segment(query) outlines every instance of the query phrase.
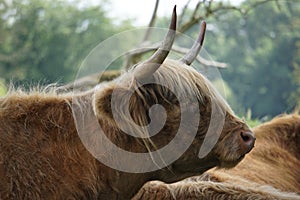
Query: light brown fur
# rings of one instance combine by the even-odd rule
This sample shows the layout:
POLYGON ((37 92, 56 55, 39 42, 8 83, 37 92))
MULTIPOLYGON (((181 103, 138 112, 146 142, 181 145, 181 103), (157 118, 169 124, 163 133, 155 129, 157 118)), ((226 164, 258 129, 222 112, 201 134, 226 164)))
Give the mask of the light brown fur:
MULTIPOLYGON (((132 71, 127 72, 117 79, 111 82, 101 84, 94 90, 74 95, 63 94, 59 95, 39 92, 26 93, 14 91, 0 99, 0 199, 129 199, 141 188, 144 183, 150 180, 159 180, 167 182, 174 182, 194 175, 198 175, 215 166, 226 167, 233 167, 241 160, 246 152, 242 151, 240 147, 240 131, 249 131, 248 126, 236 117, 227 104, 214 90, 208 81, 201 75, 190 67, 175 61, 166 61, 154 75, 155 79, 162 79, 172 87, 180 92, 188 103, 190 92, 196 92, 198 102, 191 102, 199 107, 201 118, 197 135, 192 144, 180 158, 166 168, 148 173, 127 173, 112 169, 97 161, 84 147, 77 133, 72 113, 71 104, 81 110, 84 117, 89 115, 96 116, 99 123, 109 139, 123 149, 135 152, 149 152, 165 145, 175 136, 180 117, 180 111, 178 102, 172 93, 165 89, 154 85, 143 86, 132 97, 130 103, 130 111, 136 123, 140 124, 149 123, 147 109, 154 103, 158 103, 164 106, 168 115, 166 124, 162 130, 150 140, 135 138, 124 133, 115 125, 110 106, 110 95, 113 90, 125 91, 135 89, 138 84, 132 75, 132 71), (211 108, 210 102, 213 98, 225 113, 225 124, 218 142, 211 152, 202 159, 198 158, 198 151, 206 132, 210 120, 211 108)), ((190 127, 186 127, 186 136, 188 137, 190 127)), ((125 115, 122 122, 127 123, 125 115)), ((94 141, 96 146, 99 141, 94 141)))
POLYGON ((255 147, 238 166, 229 170, 225 170, 219 169, 211 170, 200 176, 191 178, 172 184, 166 184, 162 182, 149 182, 141 189, 134 199, 290 199, 300 199, 300 196, 294 193, 300 194, 300 116, 296 114, 278 116, 271 121, 254 128, 257 140, 255 147))
POLYGON ((241 176, 245 179, 264 185, 264 184, 272 186, 283 191, 300 193, 300 117, 297 113, 292 115, 283 115, 275 118, 269 122, 259 126, 254 129, 257 138, 257 142, 252 152, 248 155, 246 159, 239 164, 236 168, 226 171, 218 170, 217 174, 226 173, 235 176, 241 176))

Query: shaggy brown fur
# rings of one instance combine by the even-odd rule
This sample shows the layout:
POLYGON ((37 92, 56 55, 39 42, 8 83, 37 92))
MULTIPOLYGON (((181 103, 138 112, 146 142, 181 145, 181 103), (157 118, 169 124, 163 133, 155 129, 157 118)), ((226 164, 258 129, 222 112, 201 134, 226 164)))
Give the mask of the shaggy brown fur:
POLYGON ((255 147, 251 153, 235 168, 228 170, 211 170, 201 176, 191 178, 172 184, 166 184, 162 182, 149 182, 141 189, 134 199, 300 199, 300 196, 291 193, 300 193, 300 116, 297 114, 278 116, 269 122, 259 126, 254 129, 257 139, 255 147))
MULTIPOLYGON (((229 167, 235 166, 243 157, 246 152, 241 147, 240 131, 250 131, 246 124, 234 116, 224 100, 218 97, 205 78, 190 67, 171 61, 167 61, 155 74, 156 78, 164 78, 171 88, 180 86, 188 103, 189 91, 197 90, 201 118, 198 133, 192 145, 178 160, 168 167, 154 172, 141 174, 134 174, 122 172, 107 167, 96 160, 84 147, 77 133, 70 105, 74 103, 86 113, 96 115, 108 138, 120 147, 133 152, 145 152, 149 151, 143 140, 129 136, 116 127, 110 111, 110 97, 112 90, 120 88, 123 92, 135 86, 134 79, 129 78, 131 71, 125 74, 115 81, 99 86, 96 90, 73 96, 36 93, 25 94, 21 92, 11 92, 0 100, 0 199, 129 199, 137 192, 144 183, 150 180, 161 180, 167 182, 174 182, 190 176, 197 175, 214 166, 229 167), (208 127, 210 116, 210 102, 213 98, 226 113, 225 125, 218 143, 210 153, 202 159, 198 158, 198 151, 208 127)), ((132 117, 141 123, 140 119, 148 119, 146 109, 154 103, 159 103, 164 106, 168 114, 167 121, 163 129, 155 136, 151 138, 157 149, 169 142, 176 133, 180 117, 180 111, 178 103, 172 94, 163 88, 149 85, 140 89, 141 93, 135 93, 130 101, 132 117)), ((190 127, 186 127, 187 135, 190 127)))

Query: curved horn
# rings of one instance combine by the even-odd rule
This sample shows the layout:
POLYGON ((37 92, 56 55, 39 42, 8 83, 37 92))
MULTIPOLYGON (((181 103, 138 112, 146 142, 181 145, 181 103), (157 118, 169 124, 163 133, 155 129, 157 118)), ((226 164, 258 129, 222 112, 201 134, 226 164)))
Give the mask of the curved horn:
POLYGON ((174 6, 172 16, 172 20, 169 27, 169 30, 160 48, 148 59, 142 63, 138 65, 134 71, 135 78, 139 80, 142 80, 149 77, 150 76, 159 68, 164 61, 168 55, 172 47, 175 38, 176 30, 176 20, 177 22, 176 6, 174 6))
POLYGON ((188 65, 190 65, 195 59, 199 53, 200 51, 204 40, 206 27, 206 23, 204 20, 201 24, 200 33, 198 38, 195 42, 192 47, 189 51, 184 57, 180 59, 180 61, 188 65))

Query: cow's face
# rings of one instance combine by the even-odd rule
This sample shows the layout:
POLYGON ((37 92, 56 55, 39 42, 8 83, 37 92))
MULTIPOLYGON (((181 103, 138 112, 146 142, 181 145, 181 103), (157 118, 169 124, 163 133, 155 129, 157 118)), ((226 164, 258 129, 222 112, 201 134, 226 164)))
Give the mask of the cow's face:
MULTIPOLYGON (((233 167, 241 161, 244 157, 254 146, 255 138, 253 133, 244 121, 235 116, 230 108, 222 97, 218 96, 216 92, 209 82, 200 74, 185 66, 175 65, 176 61, 167 61, 163 67, 171 67, 178 68, 174 71, 179 71, 179 74, 183 74, 179 68, 184 68, 191 73, 193 78, 189 79, 191 82, 195 80, 194 84, 201 94, 202 99, 198 99, 198 103, 194 103, 188 98, 184 101, 189 103, 188 112, 196 116, 198 111, 200 114, 200 118, 192 117, 186 125, 186 134, 190 134, 191 130, 198 124, 197 133, 190 147, 183 153, 181 157, 169 166, 161 175, 161 179, 167 182, 171 182, 179 180, 189 176, 200 174, 213 167, 229 168, 233 167), (171 173, 165 173, 169 169, 171 173), (201 82, 205 84, 198 84, 201 82), (195 108, 199 105, 198 109, 195 108)), ((169 137, 172 138, 177 133, 182 113, 178 104, 175 104, 170 111, 172 117, 169 124, 166 126, 174 133, 169 137)), ((165 140, 164 146, 171 140, 165 140)), ((170 100, 175 99, 175 97, 171 97, 170 100)), ((158 140, 158 143, 162 141, 164 140, 158 140)))
POLYGON ((171 48, 175 36, 176 16, 174 12, 170 28, 162 47, 148 60, 134 67, 128 72, 111 82, 99 85, 95 91, 93 107, 96 115, 103 126, 107 127, 109 132, 114 132, 108 136, 120 147, 126 150, 143 153, 162 149, 166 146, 173 146, 159 159, 163 161, 169 159, 169 156, 178 155, 174 161, 157 173, 159 178, 164 181, 175 181, 193 175, 200 174, 208 169, 216 166, 225 167, 235 166, 253 147, 255 138, 245 123, 234 116, 228 105, 215 91, 207 79, 189 66, 198 54, 204 38, 205 24, 202 24, 200 36, 189 53, 179 61, 165 60, 171 48))

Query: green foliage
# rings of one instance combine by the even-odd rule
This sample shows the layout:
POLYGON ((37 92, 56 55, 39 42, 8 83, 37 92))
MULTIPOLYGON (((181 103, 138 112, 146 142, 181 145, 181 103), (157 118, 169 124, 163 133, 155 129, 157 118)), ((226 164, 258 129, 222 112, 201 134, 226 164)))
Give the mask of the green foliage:
POLYGON ((108 37, 116 31, 112 21, 106 17, 104 10, 100 7, 89 7, 79 8, 76 3, 69 3, 68 1, 52 0, 13 0, 0 3, 3 9, 0 9, 0 34, 1 38, 0 55, 0 75, 7 80, 11 79, 20 81, 22 84, 25 80, 29 82, 36 81, 54 82, 61 81, 68 81, 72 80, 78 67, 89 51, 101 41, 108 37))
MULTIPOLYGON (((296 86, 296 91, 295 89, 291 95, 291 99, 290 97, 291 102, 290 103, 294 105, 295 103, 299 109, 300 107, 300 38, 297 38, 296 43, 295 41, 295 46, 296 50, 294 56, 293 54, 292 62, 293 68, 293 72, 292 76, 295 84, 296 86)), ((300 23, 300 19, 299 19, 298 23, 300 23)))
POLYGON ((7 90, 7 89, 4 84, 4 80, 2 79, 0 79, 0 97, 6 94, 7 90))
POLYGON ((249 127, 252 128, 253 128, 261 124, 261 121, 257 119, 247 119, 246 121, 249 127))
MULTIPOLYGON (((251 128, 253 128, 261 124, 262 122, 262 121, 256 118, 253 119, 252 117, 252 113, 250 109, 248 109, 244 119, 245 119, 245 120, 250 127, 251 128)), ((267 121, 269 119, 265 118, 264 117, 263 121, 267 121)))
MULTIPOLYGON (((241 17, 240 13, 236 12, 229 12, 217 21, 213 18, 210 23, 214 25, 206 35, 206 49, 213 55, 215 59, 229 63, 229 68, 222 71, 223 78, 232 90, 237 103, 230 103, 234 109, 239 111, 244 110, 239 114, 244 115, 249 108, 252 112, 253 117, 273 116, 285 112, 291 111, 299 100, 300 92, 299 88, 300 82, 299 54, 300 10, 300 4, 293 1, 272 1, 260 5, 250 11, 245 17, 241 17)), ((244 5, 257 2, 249 0, 244 2, 244 5)))

